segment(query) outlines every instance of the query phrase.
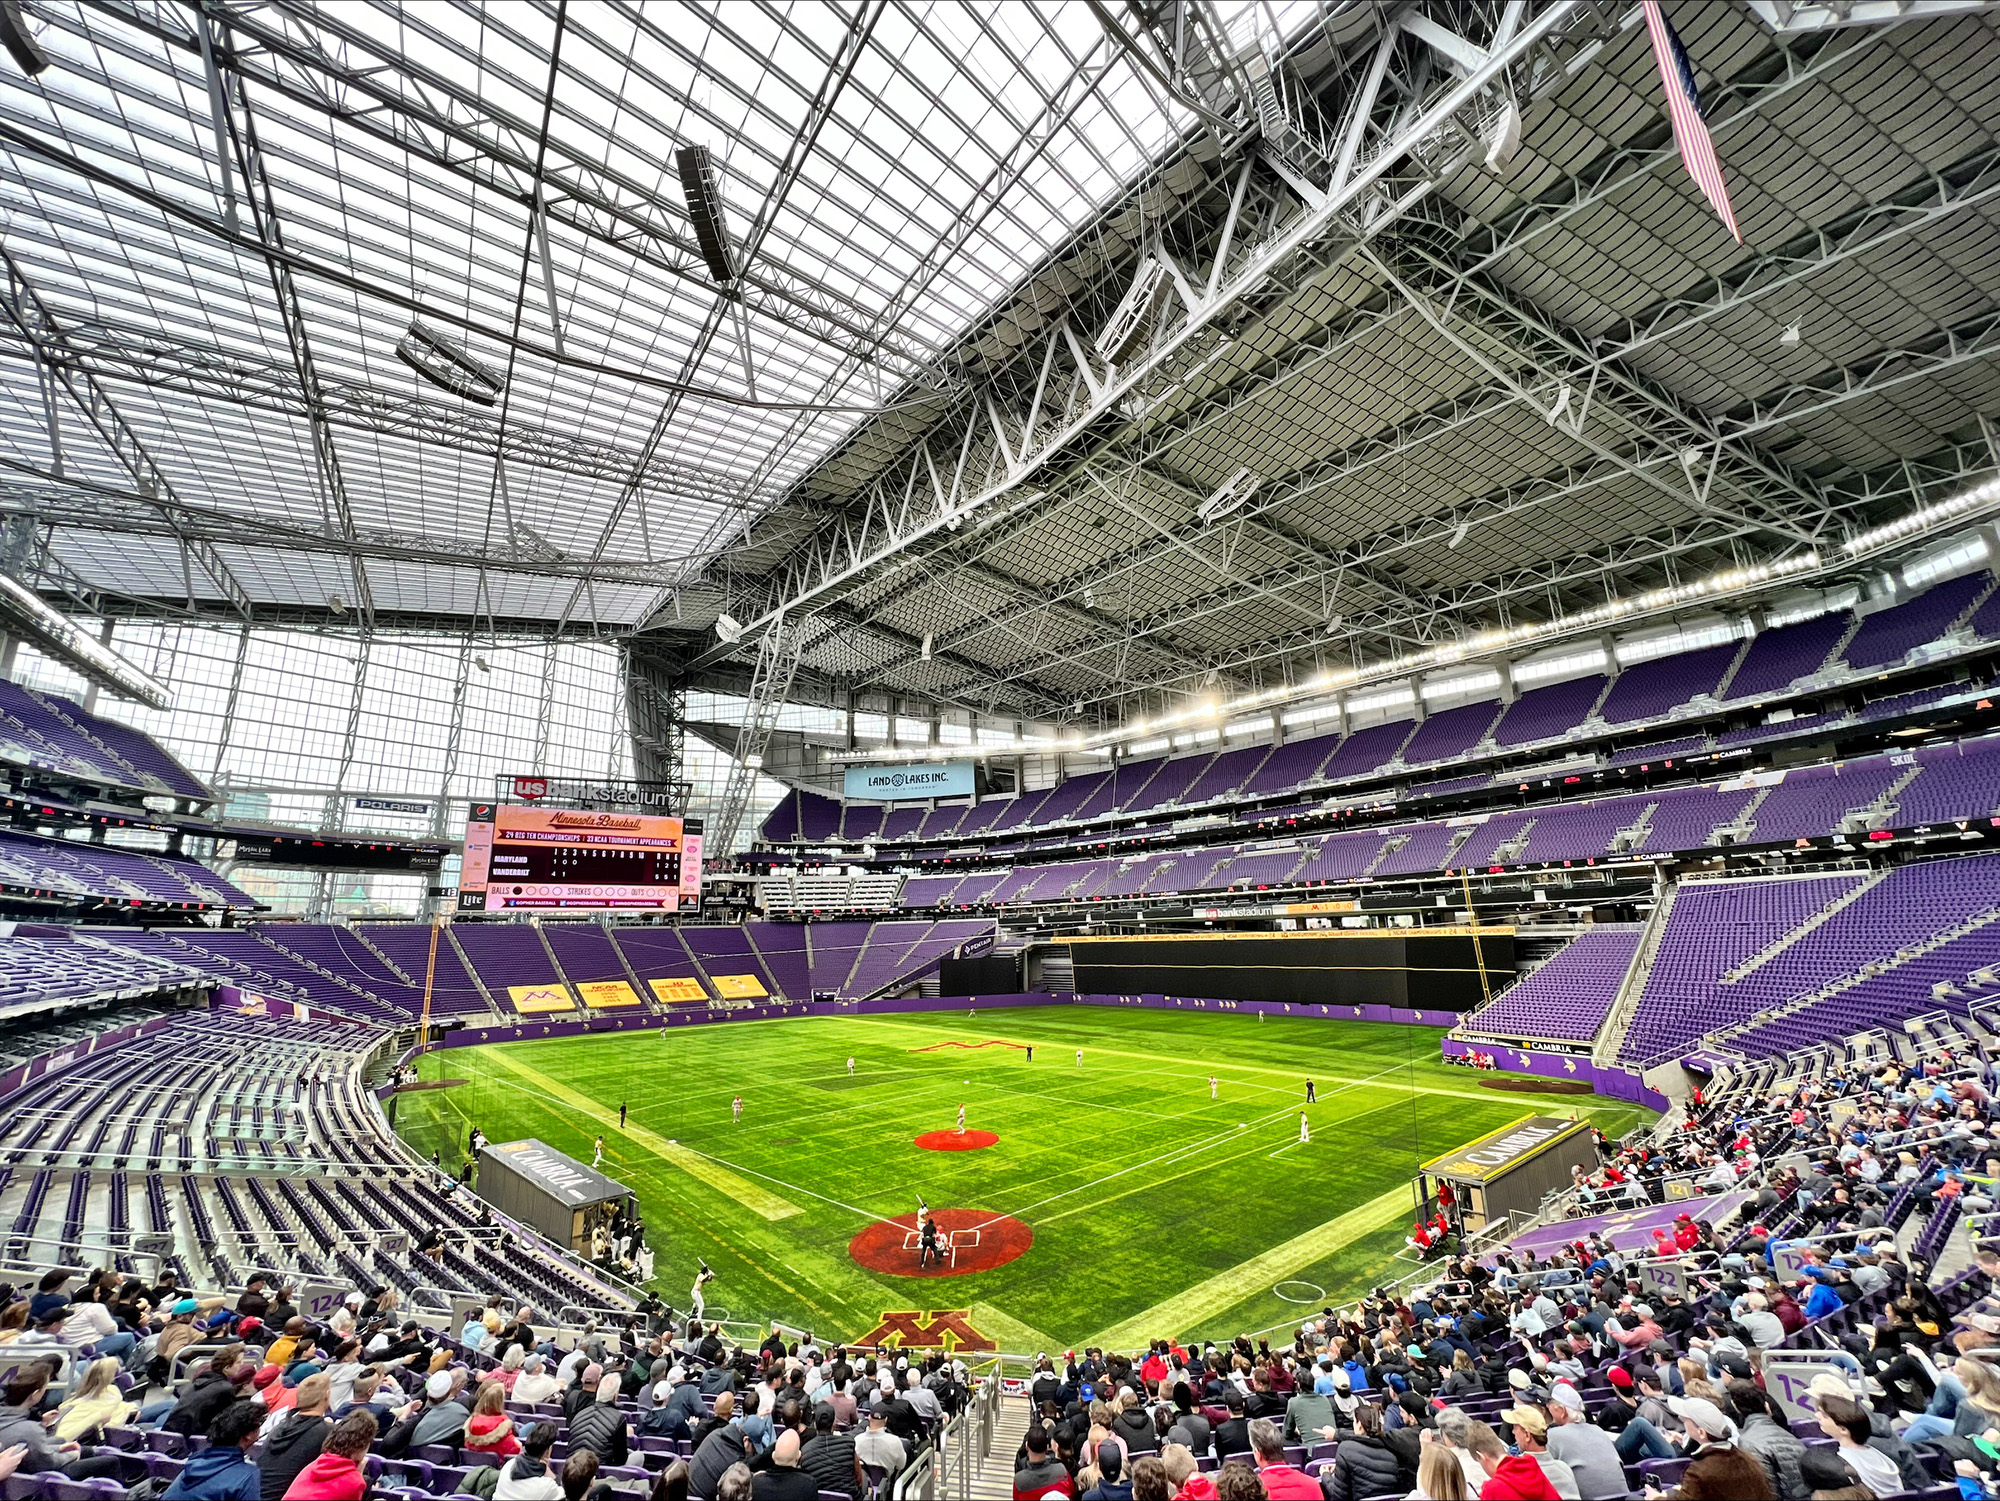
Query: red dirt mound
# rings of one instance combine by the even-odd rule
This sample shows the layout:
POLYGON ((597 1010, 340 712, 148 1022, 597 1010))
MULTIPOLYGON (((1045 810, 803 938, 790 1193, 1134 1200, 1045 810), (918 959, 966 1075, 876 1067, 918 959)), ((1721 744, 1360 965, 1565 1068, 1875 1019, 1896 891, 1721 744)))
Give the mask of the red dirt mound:
POLYGON ((903 1277, 942 1278, 991 1270, 1015 1260, 1032 1246, 1032 1229, 1021 1220, 972 1209, 940 1209, 932 1212, 940 1230, 940 1243, 952 1243, 944 1261, 918 1267, 917 1215, 913 1212, 889 1221, 875 1221, 851 1240, 848 1253, 857 1264, 870 1272, 903 1277))
POLYGON ((983 1149, 997 1144, 999 1138, 992 1132, 981 1130, 966 1130, 961 1132, 951 1128, 924 1133, 914 1139, 914 1144, 921 1149, 933 1151, 967 1151, 983 1149))

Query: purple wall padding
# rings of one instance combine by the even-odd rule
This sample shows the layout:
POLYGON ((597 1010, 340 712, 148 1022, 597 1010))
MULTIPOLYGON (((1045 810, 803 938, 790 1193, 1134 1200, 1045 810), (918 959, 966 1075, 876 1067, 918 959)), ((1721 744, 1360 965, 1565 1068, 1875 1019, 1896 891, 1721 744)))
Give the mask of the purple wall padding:
POLYGON ((1444 1056, 1453 1057, 1476 1051, 1493 1056, 1500 1071, 1588 1083, 1602 1096, 1665 1111, 1671 1104, 1666 1096, 1646 1086, 1640 1075, 1624 1068, 1597 1065, 1587 1056, 1476 1044, 1446 1037, 1441 1045, 1444 1056))

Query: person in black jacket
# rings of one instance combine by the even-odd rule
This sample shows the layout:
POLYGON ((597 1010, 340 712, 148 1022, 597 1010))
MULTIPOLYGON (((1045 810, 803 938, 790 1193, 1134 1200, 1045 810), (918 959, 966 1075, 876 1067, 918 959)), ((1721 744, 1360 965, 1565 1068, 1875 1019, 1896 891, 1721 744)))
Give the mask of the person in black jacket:
POLYGON ((266 1434, 258 1463, 261 1501, 280 1501, 294 1480, 319 1455, 331 1424, 326 1414, 331 1384, 327 1374, 317 1373, 298 1384, 295 1406, 279 1416, 276 1427, 266 1434))
MULTIPOLYGON (((238 1397, 238 1384, 234 1376, 242 1359, 242 1345, 232 1345, 218 1352, 189 1385, 174 1408, 161 1423, 162 1429, 188 1437, 205 1433, 213 1419, 238 1397)), ((246 1381, 249 1373, 246 1368, 244 1373, 246 1381)))
POLYGON ((629 1441, 626 1415, 617 1405, 621 1379, 616 1374, 603 1376, 597 1384, 595 1400, 571 1417, 567 1432, 568 1451, 572 1454, 587 1449, 596 1454, 602 1467, 616 1467, 625 1465, 629 1454, 629 1441))
POLYGON ((1354 1431, 1340 1439, 1331 1481, 1323 1487, 1328 1501, 1359 1501, 1363 1498, 1406 1491, 1414 1481, 1414 1475, 1405 1480, 1403 1465, 1397 1453, 1384 1438, 1380 1412, 1372 1403, 1362 1402, 1353 1415, 1354 1431))
POLYGON ((1215 1427, 1214 1440, 1216 1454, 1220 1457, 1251 1452, 1248 1435, 1248 1420, 1245 1416, 1245 1405, 1243 1395, 1239 1389, 1232 1385, 1224 1392, 1224 1404, 1229 1415, 1225 1421, 1215 1427))
POLYGON ((835 1411, 830 1405, 821 1403, 814 1412, 814 1433, 806 1442, 800 1461, 802 1469, 813 1478, 819 1491, 844 1493, 854 1501, 860 1501, 866 1487, 865 1478, 857 1456, 852 1435, 834 1431, 835 1411))

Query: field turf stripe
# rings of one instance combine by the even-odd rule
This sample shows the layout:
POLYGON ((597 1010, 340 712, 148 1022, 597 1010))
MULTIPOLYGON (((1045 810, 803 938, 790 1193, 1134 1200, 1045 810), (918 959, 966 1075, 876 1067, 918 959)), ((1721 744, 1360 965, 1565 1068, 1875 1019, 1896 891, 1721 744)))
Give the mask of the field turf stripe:
POLYGON ((1151 1338, 1178 1335, 1310 1265, 1336 1253, 1362 1237, 1411 1213, 1411 1189, 1402 1183, 1365 1204, 1193 1286, 1183 1292, 1078 1344, 1113 1350, 1136 1347, 1151 1338))
MULTIPOLYGON (((625 1137, 768 1220, 775 1221, 802 1213, 800 1207, 699 1153, 692 1151, 637 1124, 624 1128, 625 1137)), ((503 1048, 491 1049, 492 1061, 536 1084, 550 1096, 613 1131, 617 1131, 616 1116, 541 1071, 507 1055, 503 1048)))

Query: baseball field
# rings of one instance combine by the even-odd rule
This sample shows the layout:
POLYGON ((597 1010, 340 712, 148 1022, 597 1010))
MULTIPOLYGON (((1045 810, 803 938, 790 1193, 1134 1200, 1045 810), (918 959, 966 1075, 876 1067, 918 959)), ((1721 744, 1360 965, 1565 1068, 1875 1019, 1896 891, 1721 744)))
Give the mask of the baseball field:
POLYGON ((588 1163, 601 1132, 607 1172, 637 1194, 657 1258, 655 1289, 684 1310, 700 1257, 718 1274, 706 1291, 711 1316, 788 1320, 831 1340, 948 1327, 953 1341, 1021 1352, 1272 1329, 1402 1271, 1415 1165, 1528 1113, 1588 1115, 1615 1136, 1651 1113, 1602 1097, 1493 1090, 1496 1077, 1441 1064, 1436 1029, 1225 1013, 1058 1007, 902 1016, 789 1019, 444 1050, 422 1060, 423 1078, 464 1082, 401 1096, 397 1127, 413 1146, 456 1167, 474 1123, 496 1142, 533 1136, 588 1163), (919 1268, 918 1196, 936 1213, 943 1260, 919 1268))

